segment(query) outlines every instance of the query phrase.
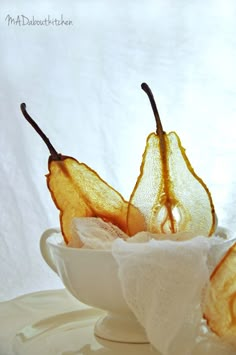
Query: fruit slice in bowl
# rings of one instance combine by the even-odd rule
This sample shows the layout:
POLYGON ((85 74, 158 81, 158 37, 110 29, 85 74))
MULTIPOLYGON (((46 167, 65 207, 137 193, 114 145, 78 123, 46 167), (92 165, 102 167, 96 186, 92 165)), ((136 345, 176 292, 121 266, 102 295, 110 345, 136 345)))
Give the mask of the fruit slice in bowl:
MULTIPOLYGON (((71 226, 72 221, 74 217, 99 217, 106 221, 108 221, 119 227, 123 232, 128 232, 127 225, 127 214, 128 206, 133 219, 132 225, 134 222, 136 225, 143 224, 143 218, 140 212, 126 201, 119 192, 118 192, 102 179, 95 171, 85 164, 78 161, 72 157, 63 155, 57 152, 48 138, 28 113, 26 110, 26 105, 23 103, 21 107, 22 112, 27 121, 32 125, 48 147, 50 154, 48 161, 48 168, 49 172, 46 176, 47 180, 47 184, 53 200, 60 213, 60 221, 61 229, 66 245, 72 240, 73 236, 71 226)), ((78 244, 78 246, 82 246, 82 242, 78 244)))
MULTIPOLYGON (((156 132, 152 133, 148 136, 141 166, 140 173, 130 199, 130 206, 135 207, 142 213, 145 225, 142 229, 154 233, 163 234, 161 233, 172 234, 179 232, 185 232, 192 233, 193 236, 199 235, 208 236, 212 235, 215 230, 217 222, 211 195, 206 185, 203 181, 194 171, 187 157, 184 149, 178 136, 175 132, 166 133, 163 128, 152 92, 147 84, 143 83, 142 88, 148 95, 153 111, 156 122, 156 132)), ((133 223, 132 212, 129 208, 128 215, 128 225, 130 236, 140 231, 140 224, 133 223)))
POLYGON ((214 333, 223 338, 227 341, 235 345, 236 345, 236 243, 234 243, 216 267, 211 276, 209 285, 206 292, 204 303, 204 316, 208 325, 214 333))

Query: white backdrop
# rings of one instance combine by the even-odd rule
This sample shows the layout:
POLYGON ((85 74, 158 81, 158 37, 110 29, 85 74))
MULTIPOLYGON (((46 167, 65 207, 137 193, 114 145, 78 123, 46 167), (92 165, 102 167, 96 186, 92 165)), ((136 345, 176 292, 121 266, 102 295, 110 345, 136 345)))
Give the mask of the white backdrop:
POLYGON ((144 80, 150 85, 155 95, 165 131, 175 130, 179 135, 195 170, 207 184, 212 193, 220 224, 232 229, 236 229, 236 177, 236 142, 235 138, 236 92, 236 3, 232 0, 188 0, 108 1, 102 0, 72 1, 0 1, 0 117, 1 123, 0 136, 0 190, 1 194, 0 219, 0 299, 4 300, 32 291, 62 287, 60 280, 45 264, 39 252, 39 237, 46 228, 58 225, 58 214, 47 189, 44 176, 47 172, 48 151, 45 145, 21 115, 19 107, 21 102, 26 102, 28 110, 49 137, 57 150, 86 163, 95 169, 100 175, 128 198, 136 180, 147 134, 155 129, 155 123, 146 94, 139 87, 144 80), (59 19, 61 15, 74 24, 61 26, 28 25, 8 23, 9 15, 16 20, 24 17, 41 21, 48 16, 59 19))

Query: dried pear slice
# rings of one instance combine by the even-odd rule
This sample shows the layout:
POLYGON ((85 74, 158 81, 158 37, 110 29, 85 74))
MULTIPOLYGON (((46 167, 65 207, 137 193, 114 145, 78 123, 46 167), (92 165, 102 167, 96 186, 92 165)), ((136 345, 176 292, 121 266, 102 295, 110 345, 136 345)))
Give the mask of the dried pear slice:
POLYGON ((60 161, 51 161, 49 164, 49 173, 47 176, 47 184, 55 204, 60 211, 60 215, 61 229, 68 243, 72 237, 71 222, 74 217, 99 217, 116 225, 125 232, 127 232, 126 219, 128 204, 117 191, 116 191, 104 181, 100 178, 98 174, 86 165, 77 161, 76 159, 70 157, 66 157, 60 161))
POLYGON ((202 180, 197 176, 192 168, 179 139, 178 135, 174 131, 167 134, 164 132, 152 93, 147 84, 143 83, 142 88, 147 94, 150 100, 156 121, 156 133, 152 133, 148 136, 141 166, 140 173, 130 199, 130 205, 134 206, 139 209, 144 218, 145 222, 141 227, 132 223, 132 217, 128 209, 128 228, 131 235, 135 234, 140 231, 145 230, 154 233, 175 233, 184 231, 192 233, 194 235, 211 235, 215 228, 216 221, 213 203, 210 192, 202 180))
POLYGON ((129 205, 117 191, 100 178, 98 174, 86 165, 71 157, 58 154, 54 147, 36 123, 26 111, 26 105, 22 103, 21 109, 24 116, 27 120, 34 128, 45 142, 50 152, 48 164, 49 173, 47 176, 47 184, 56 207, 60 210, 60 220, 62 233, 67 244, 72 239, 71 222, 74 217, 99 217, 116 225, 125 232, 127 232, 127 215, 128 205, 134 220, 135 224, 138 220, 142 220, 142 217, 138 210, 129 205))
POLYGON ((210 328, 218 335, 236 344, 236 242, 228 251, 213 272, 210 279, 210 283, 206 291, 204 303, 204 316, 210 328))

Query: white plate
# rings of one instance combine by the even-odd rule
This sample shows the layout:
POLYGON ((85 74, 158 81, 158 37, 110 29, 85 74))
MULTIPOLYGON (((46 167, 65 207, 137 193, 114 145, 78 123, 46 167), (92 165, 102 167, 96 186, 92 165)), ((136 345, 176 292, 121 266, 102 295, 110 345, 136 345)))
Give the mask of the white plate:
POLYGON ((147 344, 125 344, 106 341, 98 338, 94 336, 94 325, 97 320, 104 312, 87 306, 79 302, 70 295, 64 290, 55 290, 35 293, 23 296, 11 301, 0 304, 0 313, 3 318, 4 326, 1 330, 0 341, 0 354, 9 355, 73 355, 77 354, 90 355, 123 355, 127 354, 142 355, 156 355, 160 354, 147 344))
MULTIPOLYGON (((66 290, 52 290, 39 292, 26 295, 7 302, 0 303, 0 354, 3 355, 105 355, 124 355, 128 354, 139 355, 161 355, 148 344, 129 344, 117 343, 100 339, 94 336, 94 325, 97 320, 104 312, 87 306, 81 303, 70 295, 66 290)), ((209 336, 203 334, 202 339, 191 355, 235 355, 235 349, 228 348, 213 335, 209 336)))

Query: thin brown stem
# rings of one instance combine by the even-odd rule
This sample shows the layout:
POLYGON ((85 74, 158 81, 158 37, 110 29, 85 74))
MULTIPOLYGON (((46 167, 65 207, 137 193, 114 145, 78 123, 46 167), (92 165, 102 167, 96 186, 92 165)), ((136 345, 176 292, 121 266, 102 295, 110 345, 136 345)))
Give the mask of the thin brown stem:
POLYGON ((38 125, 32 118, 28 113, 26 109, 26 105, 27 104, 23 103, 20 105, 21 111, 22 113, 25 118, 31 125, 40 136, 43 140, 47 146, 51 155, 51 158, 54 160, 61 160, 61 156, 55 149, 48 138, 41 129, 38 125))
POLYGON ((164 132, 163 129, 159 114, 157 108, 154 98, 154 97, 151 90, 147 84, 142 82, 141 87, 146 93, 147 94, 151 104, 154 115, 156 122, 156 133, 159 135, 163 135, 164 132))

